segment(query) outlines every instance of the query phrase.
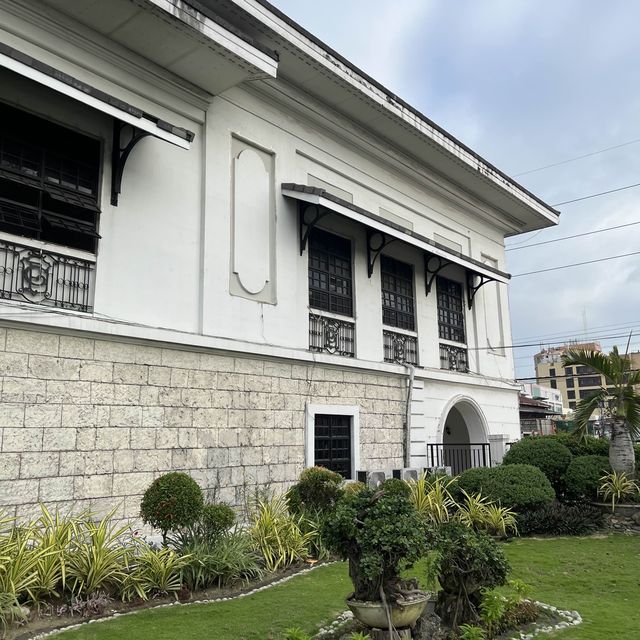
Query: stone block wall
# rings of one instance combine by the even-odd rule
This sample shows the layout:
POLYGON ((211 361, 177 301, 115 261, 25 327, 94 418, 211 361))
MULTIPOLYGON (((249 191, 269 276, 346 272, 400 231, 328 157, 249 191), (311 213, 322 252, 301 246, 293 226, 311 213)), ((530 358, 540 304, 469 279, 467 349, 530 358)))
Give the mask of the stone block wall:
POLYGON ((118 518, 138 518, 140 495, 157 475, 170 470, 185 470, 218 499, 242 507, 247 489, 268 485, 281 492, 296 479, 304 465, 305 404, 359 405, 361 468, 370 469, 402 466, 405 383, 404 377, 354 371, 345 368, 243 357, 130 342, 11 328, 0 329, 0 509, 23 518, 37 513, 39 503, 79 510, 87 507, 101 513, 115 507, 118 518))

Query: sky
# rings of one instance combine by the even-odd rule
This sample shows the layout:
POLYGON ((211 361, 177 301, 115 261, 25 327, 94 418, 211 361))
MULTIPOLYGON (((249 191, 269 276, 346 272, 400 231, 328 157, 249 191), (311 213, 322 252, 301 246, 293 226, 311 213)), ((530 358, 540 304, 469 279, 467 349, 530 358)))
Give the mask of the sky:
MULTIPOLYGON (((640 182, 640 1, 627 0, 325 0, 271 0, 280 9, 362 69, 551 205, 640 182), (622 147, 528 174, 524 172, 618 145, 622 147)), ((625 349, 629 332, 633 331, 630 350, 640 350, 640 255, 512 279, 509 292, 514 345, 532 343, 537 346, 514 349, 517 377, 533 376, 533 356, 541 346, 554 346, 567 339, 599 339, 607 352, 615 344, 625 349)), ((559 226, 507 239, 507 269, 515 274, 640 251, 640 225, 528 248, 529 244, 640 221, 640 191, 639 187, 556 207, 561 211, 559 226)))

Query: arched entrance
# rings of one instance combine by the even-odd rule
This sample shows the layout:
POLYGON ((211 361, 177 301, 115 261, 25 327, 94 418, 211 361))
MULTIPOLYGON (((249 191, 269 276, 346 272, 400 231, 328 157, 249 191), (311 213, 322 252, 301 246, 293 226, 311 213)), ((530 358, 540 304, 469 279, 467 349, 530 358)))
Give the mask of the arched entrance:
POLYGON ((490 447, 487 436, 486 422, 479 406, 469 398, 459 398, 450 403, 445 410, 441 431, 441 449, 438 453, 442 465, 451 467, 452 472, 455 476, 468 468, 486 466, 491 466, 490 447))

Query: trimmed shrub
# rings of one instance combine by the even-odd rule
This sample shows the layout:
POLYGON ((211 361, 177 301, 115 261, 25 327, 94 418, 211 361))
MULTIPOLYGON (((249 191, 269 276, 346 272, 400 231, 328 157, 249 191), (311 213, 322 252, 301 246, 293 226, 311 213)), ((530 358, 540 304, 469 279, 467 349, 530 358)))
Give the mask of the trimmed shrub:
POLYGON ((344 479, 338 474, 328 469, 321 467, 312 467, 304 470, 301 474, 298 482, 290 488, 287 494, 290 510, 295 513, 301 513, 306 510, 316 514, 331 511, 342 494, 342 486, 344 479))
POLYGON ((399 480, 388 480, 377 489, 365 488, 358 492, 344 494, 338 502, 332 518, 324 521, 323 534, 330 549, 349 561, 349 574, 354 587, 354 599, 361 601, 381 601, 381 589, 389 601, 395 602, 400 594, 400 577, 402 572, 422 557, 426 548, 425 532, 418 514, 411 503, 407 484, 399 480))
POLYGON ((236 515, 233 509, 228 505, 224 503, 213 503, 204 505, 200 519, 203 535, 207 540, 212 541, 217 539, 232 528, 236 522, 236 515))
POLYGON ((586 503, 566 504, 556 502, 519 514, 517 518, 518 529, 521 536, 533 535, 568 536, 577 536, 590 534, 602 527, 603 523, 603 512, 598 508, 586 503))
POLYGON ((574 458, 571 462, 566 472, 564 481, 565 491, 565 496, 570 499, 577 499, 598 500, 598 491, 601 483, 600 478, 611 471, 609 461, 607 457, 598 455, 588 455, 574 458))
POLYGON ((569 449, 558 441, 540 437, 528 437, 514 443, 503 458, 503 465, 518 464, 529 464, 539 468, 544 473, 556 490, 560 487, 565 473, 573 457, 569 449))
POLYGON ((577 456, 595 455, 608 456, 610 440, 606 438, 598 438, 591 436, 586 436, 583 438, 579 438, 570 433, 558 433, 551 435, 538 437, 539 440, 547 440, 559 442, 569 449, 574 457, 577 456))
POLYGON ((458 522, 450 522, 442 525, 439 534, 438 550, 441 554, 438 579, 441 586, 436 606, 436 612, 445 623, 455 628, 464 623, 476 623, 479 619, 479 609, 483 590, 505 585, 509 569, 509 565, 503 550, 487 535, 468 528, 458 522))
POLYGON ((459 489, 463 489, 469 494, 481 493, 483 497, 495 502, 499 502, 501 506, 510 508, 518 512, 534 509, 551 502, 555 499, 555 492, 549 481, 539 468, 526 464, 511 464, 488 468, 476 468, 467 470, 459 476, 457 485, 459 489))
POLYGON ((187 474, 180 472, 174 472, 163 475, 154 480, 145 493, 141 503, 141 516, 144 522, 161 531, 165 545, 167 533, 185 527, 193 526, 199 519, 202 513, 204 501, 202 490, 196 482, 187 474))

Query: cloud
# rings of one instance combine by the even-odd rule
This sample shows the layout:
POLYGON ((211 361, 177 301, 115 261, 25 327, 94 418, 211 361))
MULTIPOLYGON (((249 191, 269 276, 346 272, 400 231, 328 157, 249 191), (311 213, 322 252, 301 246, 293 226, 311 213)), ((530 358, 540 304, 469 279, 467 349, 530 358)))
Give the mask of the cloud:
MULTIPOLYGON (((640 83, 638 79, 640 3, 591 0, 455 0, 370 0, 325 0, 321 3, 296 0, 275 0, 279 6, 354 62, 506 172, 517 173, 640 137, 640 83)), ((588 337, 595 338, 624 333, 619 326, 638 326, 639 338, 632 343, 640 349, 640 256, 515 278, 510 286, 513 342, 542 342, 550 336, 582 338, 586 319, 588 337)), ((525 186, 552 204, 640 181, 640 143, 518 178, 525 186)), ((640 225, 615 231, 508 253, 507 268, 514 274, 640 250, 640 225)), ((563 206, 560 226, 537 234, 535 242, 640 220, 640 187, 563 206)), ((518 375, 532 375, 532 348, 516 350, 518 375)), ((624 339, 604 339, 603 348, 624 343, 624 339)), ((524 241, 525 236, 508 239, 507 244, 524 241)))

